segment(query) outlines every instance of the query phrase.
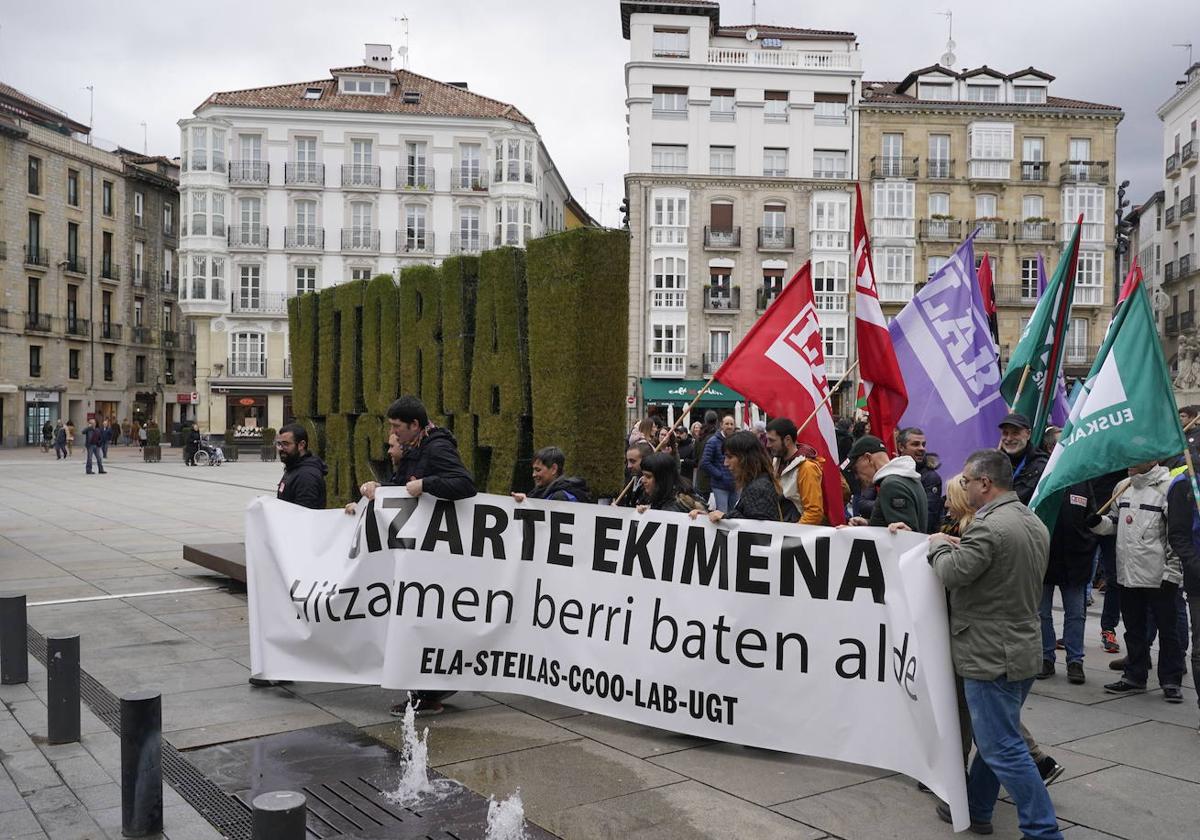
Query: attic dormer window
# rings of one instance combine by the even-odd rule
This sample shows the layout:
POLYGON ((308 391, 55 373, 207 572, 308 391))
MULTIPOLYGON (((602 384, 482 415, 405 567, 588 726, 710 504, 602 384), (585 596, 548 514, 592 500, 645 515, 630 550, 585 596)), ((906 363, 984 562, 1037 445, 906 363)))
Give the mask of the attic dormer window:
POLYGON ((382 79, 360 78, 349 78, 343 77, 341 81, 341 89, 343 93, 359 94, 382 95, 386 94, 388 90, 388 84, 386 80, 382 79))
POLYGON ((967 100, 973 102, 998 102, 1000 99, 999 95, 1000 89, 998 85, 978 84, 967 84, 967 100))
POLYGON ((943 83, 921 82, 919 86, 919 98, 924 100, 945 101, 950 101, 953 97, 952 91, 953 85, 949 83, 943 83))
POLYGON ((1047 92, 1046 87, 1025 85, 1015 85, 1013 91, 1014 102, 1021 103, 1045 104, 1047 100, 1047 92))
POLYGON ((318 87, 310 87, 305 90, 304 97, 306 99, 319 99, 322 93, 322 89, 318 87))

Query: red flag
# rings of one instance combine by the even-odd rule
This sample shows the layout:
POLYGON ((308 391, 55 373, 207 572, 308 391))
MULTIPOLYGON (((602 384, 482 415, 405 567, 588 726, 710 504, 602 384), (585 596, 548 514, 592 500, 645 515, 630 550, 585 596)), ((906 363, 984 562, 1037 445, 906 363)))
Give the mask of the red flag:
POLYGON ((1118 300, 1118 304, 1126 299, 1143 279, 1143 274, 1135 255, 1130 269, 1121 287, 1118 300))
POLYGON ((749 399, 743 404, 742 415, 742 427, 749 430, 751 426, 751 403, 749 399))
POLYGON ((824 344, 813 298, 810 264, 806 262, 717 370, 715 378, 760 406, 772 417, 786 417, 803 426, 798 433, 797 443, 810 444, 823 461, 823 491, 826 516, 831 524, 844 524, 841 476, 837 466, 837 449, 834 423, 828 400, 828 387, 824 366, 824 344))
POLYGON ((997 346, 999 345, 998 328, 998 320, 995 294, 990 257, 985 250, 978 272, 978 278, 983 299, 984 307, 993 341, 997 346))
POLYGON ((908 404, 908 396, 877 294, 870 246, 862 205, 861 189, 856 182, 856 206, 854 232, 854 244, 856 267, 856 295, 855 312, 860 381, 867 395, 867 410, 871 417, 872 427, 883 441, 890 455, 895 456, 895 431, 908 404))

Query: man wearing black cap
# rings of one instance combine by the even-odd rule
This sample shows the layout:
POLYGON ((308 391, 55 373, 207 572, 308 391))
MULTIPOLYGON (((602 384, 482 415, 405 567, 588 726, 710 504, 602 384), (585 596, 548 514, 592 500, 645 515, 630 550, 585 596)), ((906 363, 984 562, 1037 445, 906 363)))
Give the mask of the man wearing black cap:
POLYGON ((1022 504, 1029 505, 1049 457, 1045 450, 1031 446, 1031 424, 1025 415, 1018 413, 1010 413, 998 424, 1001 434, 1000 449, 1008 456, 1013 472, 1013 480, 1012 489, 1017 495, 1022 504))
POLYGON ((862 517, 851 517, 849 525, 867 525, 885 527, 893 523, 902 523, 911 531, 922 533, 926 530, 928 513, 927 499, 914 459, 906 455, 890 459, 882 441, 876 437, 864 434, 853 445, 846 460, 863 487, 876 486, 877 498, 869 520, 862 517))

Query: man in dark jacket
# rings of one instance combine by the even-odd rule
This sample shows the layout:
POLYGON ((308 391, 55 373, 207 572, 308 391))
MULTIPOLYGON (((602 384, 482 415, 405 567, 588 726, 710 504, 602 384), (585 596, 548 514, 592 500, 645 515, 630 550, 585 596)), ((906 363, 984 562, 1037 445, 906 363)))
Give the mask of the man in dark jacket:
POLYGON ((1084 684, 1085 589, 1092 572, 1092 563, 1096 553, 1097 537, 1086 524, 1098 507, 1091 482, 1082 482, 1069 488, 1064 496, 1050 544, 1048 565, 1045 574, 1039 612, 1041 623, 1043 661, 1037 679, 1045 679, 1054 675, 1057 643, 1052 614, 1053 593, 1056 587, 1060 590, 1064 611, 1062 640, 1066 651, 1067 677, 1072 684, 1084 684))
POLYGON ((1195 527, 1197 502, 1194 497, 1190 474, 1186 472, 1175 477, 1168 491, 1167 502, 1167 537, 1170 548, 1179 557, 1183 572, 1183 583, 1187 598, 1191 636, 1191 671, 1193 676, 1200 673, 1200 553, 1197 549, 1195 527))
POLYGON ((527 493, 515 492, 511 494, 517 502, 523 502, 527 498, 543 499, 553 501, 590 502, 590 495, 585 480, 579 477, 563 475, 565 464, 565 454, 557 447, 551 446, 538 450, 534 455, 532 461, 532 475, 535 487, 527 493))
POLYGON ((321 510, 326 507, 326 497, 325 478, 328 468, 320 458, 308 451, 307 431, 302 425, 293 423, 281 428, 275 441, 275 445, 279 452, 279 459, 284 464, 285 472, 277 488, 277 498, 307 508, 321 510))
POLYGON ((731 414, 722 418, 718 432, 707 439, 699 466, 700 470, 708 476, 710 488, 715 502, 714 509, 727 513, 732 509, 736 495, 733 476, 724 463, 724 441, 735 432, 735 421, 731 414))
POLYGON ((924 431, 915 426, 900 430, 897 435, 897 447, 899 455, 907 455, 913 458, 918 473, 927 498, 928 522, 925 533, 935 533, 941 528, 944 509, 944 496, 943 481, 938 471, 927 460, 927 439, 924 431))
POLYGON ((201 446, 201 436, 198 430, 195 426, 189 426, 187 436, 185 441, 184 452, 185 464, 189 466, 195 466, 195 457, 201 446))
POLYGON ((1031 423, 1025 415, 1018 413, 1010 413, 999 424, 1001 435, 1000 449, 1009 457, 1013 472, 1013 489, 1022 504, 1028 505, 1031 500, 1049 457, 1048 453, 1031 445, 1031 423))
POLYGON ((885 446, 879 438, 865 434, 855 442, 848 455, 849 468, 854 471, 862 487, 874 487, 877 497, 869 519, 859 516, 851 517, 849 525, 867 525, 884 527, 899 522, 914 532, 923 533, 928 523, 927 499, 912 457, 905 455, 890 459, 885 446))
POLYGON ((97 422, 94 417, 90 417, 84 433, 87 458, 85 469, 86 474, 93 474, 92 466, 94 457, 99 474, 105 474, 106 472, 103 466, 102 448, 103 444, 103 430, 97 426, 97 422))
MULTIPOLYGON (((425 406, 416 396, 407 395, 399 398, 390 405, 387 411, 388 422, 400 448, 400 457, 395 463, 393 478, 396 485, 405 487, 410 496, 418 496, 426 492, 442 499, 455 500, 471 497, 476 493, 472 475, 465 467, 458 452, 456 439, 449 431, 430 423, 425 406)), ((373 498, 377 482, 369 482, 360 489, 367 498, 373 498)))

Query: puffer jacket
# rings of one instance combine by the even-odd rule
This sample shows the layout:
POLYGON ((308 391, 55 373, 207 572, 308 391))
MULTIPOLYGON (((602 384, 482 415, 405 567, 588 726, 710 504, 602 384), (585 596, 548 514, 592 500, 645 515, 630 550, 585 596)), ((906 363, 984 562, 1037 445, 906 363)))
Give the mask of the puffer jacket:
POLYGON ((878 496, 868 521, 871 526, 884 527, 894 522, 904 522, 913 532, 924 533, 928 525, 928 501, 920 476, 916 469, 915 460, 910 456, 898 456, 879 469, 873 477, 878 496))
POLYGON ((1100 535, 1116 533, 1117 582, 1123 587, 1157 589, 1165 582, 1180 585, 1183 581, 1181 562, 1167 540, 1167 494, 1172 478, 1167 467, 1157 466, 1145 473, 1131 477, 1129 486, 1119 498, 1115 506, 1115 512, 1107 514, 1091 530, 1100 535))

